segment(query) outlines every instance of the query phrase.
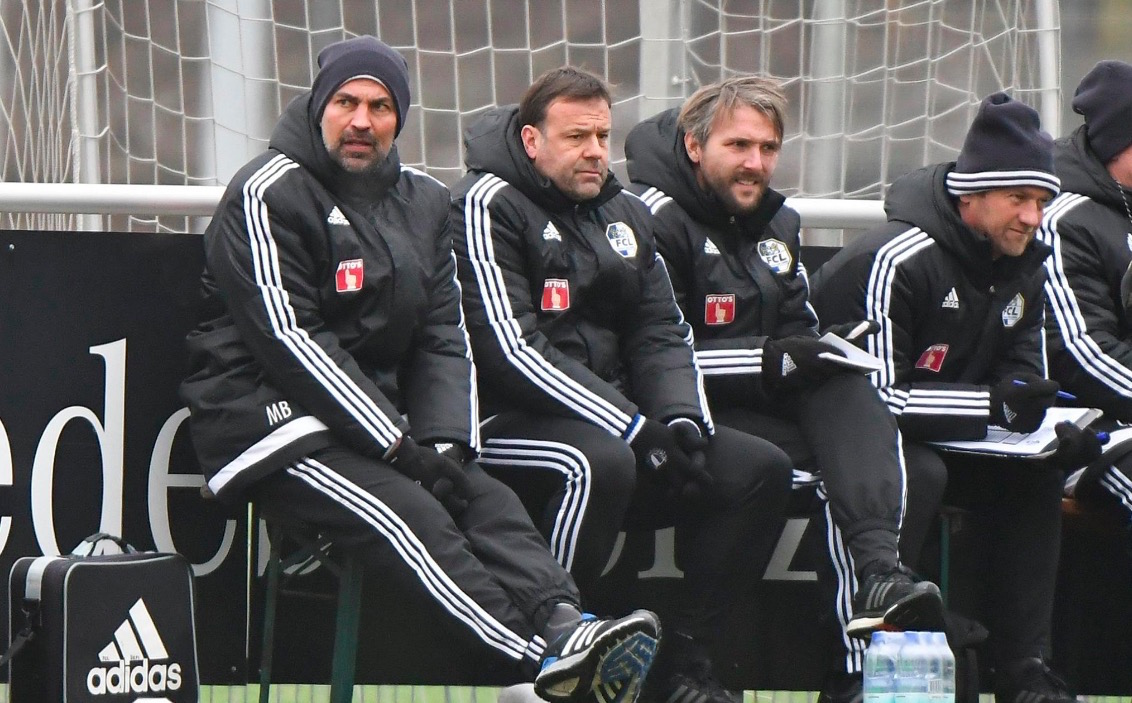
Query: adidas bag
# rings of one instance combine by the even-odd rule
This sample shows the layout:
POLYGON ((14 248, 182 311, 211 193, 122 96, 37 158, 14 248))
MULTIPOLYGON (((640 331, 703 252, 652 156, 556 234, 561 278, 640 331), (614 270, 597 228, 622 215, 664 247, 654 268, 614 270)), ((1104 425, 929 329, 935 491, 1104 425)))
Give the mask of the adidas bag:
POLYGON ((195 703, 198 698, 198 672, 194 627, 192 567, 178 554, 138 552, 116 538, 99 534, 85 540, 70 556, 21 558, 14 563, 9 579, 9 610, 10 648, 4 658, 9 664, 9 699, 11 703, 42 703, 49 700, 70 703, 195 703))

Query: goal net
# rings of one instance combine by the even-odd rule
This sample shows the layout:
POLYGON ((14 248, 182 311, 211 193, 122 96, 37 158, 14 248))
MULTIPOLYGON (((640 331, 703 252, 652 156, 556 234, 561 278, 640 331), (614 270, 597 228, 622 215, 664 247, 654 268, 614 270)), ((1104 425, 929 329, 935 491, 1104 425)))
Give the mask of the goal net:
MULTIPOLYGON (((0 163, 5 181, 223 185, 239 166, 264 148, 281 107, 311 84, 314 57, 323 46, 347 36, 374 33, 404 53, 410 65, 413 105, 399 143, 402 159, 451 184, 462 173, 461 132, 488 107, 517 101, 531 80, 545 70, 569 62, 605 76, 615 87, 613 154, 615 172, 622 176, 623 138, 636 121, 679 103, 699 85, 739 73, 760 73, 783 81, 790 103, 787 139, 774 184, 788 195, 878 199, 891 179, 919 165, 955 157, 978 100, 997 89, 1037 107, 1060 104, 1057 0, 193 0, 6 0, 0 6, 0 163)), ((197 232, 204 224, 182 216, 142 217, 112 216, 100 224, 117 229, 197 232)), ((60 226, 60 222, 8 214, 6 227, 60 226)), ((1056 133, 1056 110, 1046 110, 1046 129, 1056 133)))

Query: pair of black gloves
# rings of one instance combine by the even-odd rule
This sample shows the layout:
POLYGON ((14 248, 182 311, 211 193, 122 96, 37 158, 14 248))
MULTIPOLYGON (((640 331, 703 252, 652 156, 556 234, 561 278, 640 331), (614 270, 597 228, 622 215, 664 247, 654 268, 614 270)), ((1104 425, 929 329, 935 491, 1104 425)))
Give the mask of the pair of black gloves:
MULTIPOLYGON (((1055 404, 1060 387, 1057 382, 1032 373, 1011 373, 990 388, 990 420, 994 424, 1012 431, 1026 433, 1035 431, 1041 425, 1047 410, 1055 404)), ((1081 428, 1069 422, 1057 423, 1054 429, 1059 441, 1057 450, 1046 461, 1050 464, 1065 469, 1084 466, 1100 456, 1103 450, 1103 443, 1095 431, 1089 428, 1081 428)))
POLYGON ((392 465, 404 475, 415 481, 434 496, 452 516, 457 516, 466 509, 471 490, 470 482, 464 469, 468 456, 461 444, 445 442, 421 445, 405 434, 401 439, 400 443, 391 460, 392 465))
MULTIPOLYGON (((630 442, 639 471, 665 484, 667 497, 694 503, 702 496, 703 488, 712 485, 712 477, 706 470, 705 451, 709 444, 698 423, 688 418, 676 418, 666 424, 652 419, 644 419, 630 442)), ((467 506, 470 490, 470 483, 464 470, 467 457, 463 446, 454 443, 418 444, 410 437, 404 435, 391 461, 394 467, 428 491, 454 516, 459 515, 467 506)))
POLYGON ((698 423, 690 418, 678 417, 665 423, 649 418, 644 419, 629 443, 635 457, 638 471, 646 477, 661 483, 668 499, 681 502, 687 507, 696 507, 704 497, 705 489, 713 485, 713 479, 706 469, 706 450, 709 444, 698 423))

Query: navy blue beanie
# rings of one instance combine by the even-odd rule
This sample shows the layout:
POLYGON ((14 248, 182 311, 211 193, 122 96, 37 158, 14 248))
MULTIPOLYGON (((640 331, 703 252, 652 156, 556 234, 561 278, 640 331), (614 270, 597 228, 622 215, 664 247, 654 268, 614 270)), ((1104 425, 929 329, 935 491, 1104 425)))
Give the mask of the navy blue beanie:
POLYGON ((1106 60, 1098 63, 1082 80, 1077 88, 1071 105, 1076 113, 1083 115, 1089 147, 1105 165, 1132 144, 1132 65, 1120 61, 1106 60))
POLYGON ((1040 117, 1034 109, 1000 92, 988 96, 982 103, 970 126, 954 169, 947 176, 947 190, 955 196, 998 188, 1020 186, 1037 186, 1051 191, 1056 196, 1060 190, 1060 179, 1054 174, 1053 139, 1040 129, 1040 117))
POLYGON ((373 36, 363 35, 326 46, 318 55, 319 72, 315 78, 311 90, 312 95, 310 105, 314 122, 320 122, 326 105, 341 85, 356 78, 370 78, 383 84, 393 97, 398 114, 398 120, 395 136, 399 134, 405 123, 410 103, 407 63, 402 55, 373 36))

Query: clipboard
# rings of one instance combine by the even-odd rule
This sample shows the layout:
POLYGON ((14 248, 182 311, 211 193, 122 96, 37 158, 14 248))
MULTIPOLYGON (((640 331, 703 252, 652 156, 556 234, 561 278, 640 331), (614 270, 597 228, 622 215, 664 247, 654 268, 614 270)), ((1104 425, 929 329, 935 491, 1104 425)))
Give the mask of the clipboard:
POLYGON ((1018 433, 996 426, 989 426, 987 435, 984 439, 934 442, 927 443, 946 451, 1033 459, 1039 459, 1051 456, 1056 450, 1059 442, 1054 427, 1059 423, 1069 421, 1082 428, 1087 426, 1103 415, 1102 411, 1094 408, 1054 407, 1047 410, 1041 426, 1032 433, 1018 433))

